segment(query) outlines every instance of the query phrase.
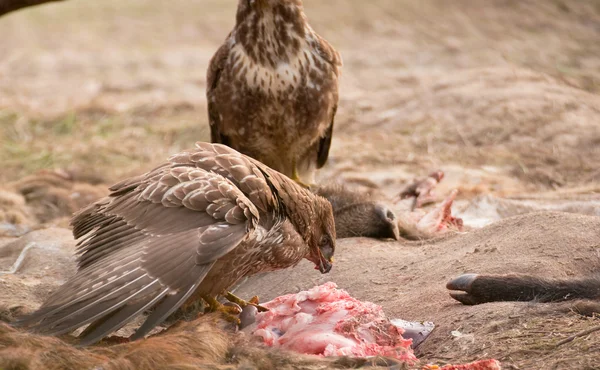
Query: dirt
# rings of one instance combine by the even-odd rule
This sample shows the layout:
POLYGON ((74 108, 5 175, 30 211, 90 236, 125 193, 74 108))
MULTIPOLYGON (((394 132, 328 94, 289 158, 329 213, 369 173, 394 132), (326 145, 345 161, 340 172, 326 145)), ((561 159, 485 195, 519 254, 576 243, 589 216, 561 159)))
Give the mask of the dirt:
POLYGON ((597 368, 598 352, 592 355, 594 349, 599 349, 600 336, 594 335, 571 346, 555 347, 556 343, 574 333, 598 323, 598 319, 591 319, 549 310, 553 305, 524 303, 494 303, 471 307, 462 306, 449 297, 445 285, 448 280, 463 273, 476 272, 503 273, 507 272, 532 273, 548 277, 582 276, 598 270, 600 263, 600 217, 544 212, 509 218, 478 230, 430 242, 382 242, 359 238, 339 241, 334 267, 328 275, 321 275, 316 272, 308 273, 313 269, 310 263, 303 263, 292 269, 249 279, 235 293, 243 297, 257 295, 266 301, 282 294, 300 291, 331 280, 355 297, 382 305, 388 317, 417 321, 433 321, 437 328, 416 352, 423 361, 449 361, 455 363, 493 357, 502 361, 505 366, 513 365, 523 369, 580 368, 597 368), (589 347, 590 358, 583 357, 574 362, 564 363, 562 368, 559 362, 589 347))
MULTIPOLYGON (((381 305, 387 317, 415 321, 431 321, 437 326, 428 339, 415 351, 422 364, 464 363, 482 359, 495 358, 502 361, 504 368, 539 369, 594 369, 600 359, 600 334, 594 333, 557 347, 559 342, 574 334, 599 324, 599 318, 581 316, 571 312, 568 305, 529 303, 493 303, 476 306, 464 306, 451 299, 444 286, 448 280, 463 273, 474 272, 502 273, 507 271, 536 274, 547 277, 584 276, 598 270, 600 263, 600 217, 561 212, 540 212, 511 217, 479 229, 434 240, 418 242, 381 241, 365 238, 342 239, 338 243, 334 267, 329 274, 321 275, 306 261, 294 268, 247 279, 235 293, 242 297, 259 296, 263 302, 284 294, 293 293, 330 281, 349 292, 354 297, 381 305)), ((34 309, 56 288, 74 273, 73 242, 68 229, 49 228, 30 233, 19 239, 2 239, 0 246, 0 302, 9 307, 24 306, 25 312, 34 309), (16 273, 9 273, 19 252, 33 243, 16 273)), ((118 334, 127 336, 134 326, 125 328, 118 334)))
MULTIPOLYGON (((414 178, 441 168, 447 176, 436 191, 441 199, 456 187, 460 192, 455 208, 468 227, 466 233, 431 242, 385 242, 355 238, 339 242, 336 266, 330 275, 321 276, 305 263, 295 269, 257 278, 238 291, 241 295, 261 293, 263 299, 333 280, 357 298, 381 304, 388 315, 408 320, 434 321, 438 328, 417 353, 426 361, 455 363, 490 357, 501 359, 507 368, 576 369, 598 368, 600 335, 595 333, 555 349, 555 343, 574 333, 597 324, 599 320, 551 310, 552 305, 500 303, 465 308, 453 302, 443 287, 448 279, 463 272, 527 272, 550 276, 578 276, 598 270, 600 254, 600 170, 600 43, 589 41, 600 39, 600 8, 594 0, 573 2, 492 0, 487 2, 428 0, 417 2, 406 0, 304 0, 306 11, 314 28, 336 46, 344 58, 341 97, 330 160, 320 174, 320 181, 340 181, 379 191, 391 198, 414 178)), ((0 232, 15 223, 36 229, 41 223, 69 227, 63 216, 81 205, 70 199, 88 184, 90 197, 99 196, 107 184, 150 169, 170 155, 208 137, 204 76, 208 61, 233 24, 235 1, 209 0, 160 2, 155 0, 103 1, 80 0, 48 5, 16 12, 0 19, 0 187, 0 232), (44 169, 68 169, 75 183, 40 192, 53 195, 50 209, 63 219, 50 220, 17 189, 23 179, 44 169)), ((19 285, 12 275, 1 275, 24 294, 20 302, 36 305, 47 287, 19 285)), ((12 266, 7 256, 1 270, 12 266)))

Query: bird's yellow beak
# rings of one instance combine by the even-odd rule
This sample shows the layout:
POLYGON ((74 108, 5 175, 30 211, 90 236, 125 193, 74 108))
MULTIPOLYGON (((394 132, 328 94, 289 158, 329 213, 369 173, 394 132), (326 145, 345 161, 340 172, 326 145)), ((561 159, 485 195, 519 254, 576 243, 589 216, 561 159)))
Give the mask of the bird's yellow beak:
POLYGON ((316 264, 315 269, 317 269, 323 274, 327 273, 331 270, 334 258, 332 257, 334 256, 324 256, 320 249, 318 251, 318 259, 317 257, 318 262, 316 264))

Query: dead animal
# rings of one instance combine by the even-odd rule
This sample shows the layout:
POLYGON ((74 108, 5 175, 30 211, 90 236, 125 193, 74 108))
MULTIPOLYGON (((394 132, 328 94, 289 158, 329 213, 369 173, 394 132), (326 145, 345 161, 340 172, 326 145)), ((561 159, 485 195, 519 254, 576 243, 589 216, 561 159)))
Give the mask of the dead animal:
POLYGON ((203 299, 214 311, 231 312, 232 308, 221 305, 215 298, 223 293, 243 307, 249 303, 227 294, 227 290, 241 278, 260 272, 277 270, 295 265, 305 258, 311 261, 322 274, 330 271, 335 247, 335 226, 330 203, 265 165, 226 146, 218 144, 197 143, 196 148, 174 155, 165 163, 145 174, 122 181, 110 188, 111 194, 78 212, 72 219, 73 233, 78 240, 78 272, 46 301, 38 311, 20 320, 17 324, 47 335, 61 335, 90 324, 80 336, 82 345, 91 344, 120 328, 145 311, 153 310, 131 339, 142 338, 182 305, 203 299))
POLYGON ((584 315, 590 315, 594 313, 600 313, 600 275, 581 278, 558 279, 544 278, 522 274, 489 275, 481 274, 464 274, 447 282, 447 289, 452 290, 451 297, 466 305, 475 305, 489 302, 506 301, 525 301, 550 302, 579 301, 571 308, 584 315))
POLYGON ((331 203, 335 220, 336 234, 338 238, 360 237, 369 237, 383 239, 391 239, 398 240, 400 237, 399 233, 397 216, 389 207, 377 201, 369 194, 355 190, 352 190, 340 184, 331 184, 323 186, 311 188, 316 194, 325 198, 331 203))
POLYGON ((439 204, 427 212, 417 209, 399 217, 399 225, 401 237, 411 240, 425 240, 444 236, 450 233, 454 233, 463 231, 463 219, 452 216, 452 205, 459 191, 455 189, 439 204))
POLYGON ((431 173, 425 178, 417 178, 403 189, 396 198, 396 201, 415 197, 410 210, 414 210, 427 204, 435 202, 435 196, 433 192, 435 188, 444 177, 444 172, 440 170, 431 173))
POLYGON ((68 369, 139 370, 168 369, 318 369, 342 369, 367 367, 371 369, 397 367, 402 369, 403 363, 398 360, 383 357, 363 358, 338 357, 326 358, 303 355, 285 350, 269 348, 258 344, 256 339, 242 333, 233 334, 232 324, 219 313, 210 313, 189 322, 184 321, 170 327, 166 330, 145 340, 129 342, 120 338, 107 338, 99 344, 82 349, 72 346, 76 339, 68 335, 58 338, 49 337, 17 330, 6 324, 0 322, 0 369, 45 369, 49 370, 68 369))
POLYGON ((44 223, 49 222, 62 217, 68 217, 78 210, 92 202, 106 195, 105 189, 97 185, 97 181, 89 176, 83 177, 76 177, 76 174, 63 170, 41 170, 10 185, 17 192, 24 196, 27 204, 39 222, 44 223))
POLYGON ((328 184, 317 187, 311 187, 314 192, 330 201, 335 218, 336 232, 338 238, 365 237, 399 240, 403 238, 410 240, 424 240, 442 236, 450 232, 463 230, 462 219, 453 217, 451 208, 458 192, 454 189, 442 203, 427 212, 420 210, 396 213, 373 193, 348 188, 340 184, 328 184))
POLYGON ((22 234, 31 228, 35 223, 34 217, 33 217, 24 197, 11 190, 0 188, 0 237, 5 236, 16 236, 22 234))

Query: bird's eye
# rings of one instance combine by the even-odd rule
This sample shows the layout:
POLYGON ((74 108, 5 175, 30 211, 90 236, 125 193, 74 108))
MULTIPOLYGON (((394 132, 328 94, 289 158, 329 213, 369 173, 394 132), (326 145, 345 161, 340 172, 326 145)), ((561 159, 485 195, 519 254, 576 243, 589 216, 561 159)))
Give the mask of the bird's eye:
POLYGON ((334 249, 333 244, 330 237, 328 236, 323 236, 320 241, 319 247, 321 254, 326 260, 331 261, 334 253, 334 249))

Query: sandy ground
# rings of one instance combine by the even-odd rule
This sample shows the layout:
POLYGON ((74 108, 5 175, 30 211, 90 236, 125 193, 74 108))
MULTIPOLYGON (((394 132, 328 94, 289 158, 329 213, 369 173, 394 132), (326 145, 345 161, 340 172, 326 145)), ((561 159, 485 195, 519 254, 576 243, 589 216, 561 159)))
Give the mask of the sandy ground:
MULTIPOLYGON (((447 279, 463 272, 533 272, 548 276, 574 276, 597 270, 600 244, 600 169, 600 42, 600 7, 596 1, 491 1, 305 0, 305 8, 314 28, 339 49, 345 59, 339 108, 330 162, 320 174, 321 181, 338 180, 381 191, 390 198, 414 177, 439 168, 447 174, 438 191, 440 197, 455 187, 461 191, 455 209, 474 230, 434 243, 382 242, 360 238, 340 242, 336 267, 330 276, 319 276, 306 266, 259 279, 240 289, 240 294, 262 293, 264 299, 331 279, 357 297, 383 305, 389 315, 405 319, 435 321, 439 328, 418 353, 425 359, 443 364, 497 356, 508 368, 539 369, 598 368, 600 335, 596 334, 556 349, 552 345, 574 332, 598 324, 598 320, 551 312, 548 305, 498 303, 466 308, 454 303, 443 289, 447 279), (532 213, 541 210, 565 211, 570 213, 532 213)), ((169 155, 208 137, 205 95, 205 72, 208 61, 233 24, 235 1, 77 0, 25 10, 0 18, 0 185, 8 190, 0 195, 0 222, 36 229, 42 222, 67 227, 66 219, 83 198, 100 194, 107 184, 151 168, 169 155), (73 177, 16 198, 27 176, 45 168, 72 170, 73 177)), ((36 294, 26 294, 19 300, 37 304, 46 289, 36 288, 36 294)), ((14 252, 1 251, 2 270, 13 265, 14 252)), ((2 289, 3 300, 17 291, 27 291, 27 281, 16 290, 2 289)), ((3 283, 17 284, 14 278, 3 276, 3 283)), ((30 285, 39 287, 42 274, 30 285)))
POLYGON ((303 263, 293 269, 252 278, 235 292, 241 296, 251 296, 257 294, 267 300, 286 293, 300 291, 328 281, 335 282, 354 296, 380 304, 389 317, 418 321, 433 321, 437 327, 417 352, 423 361, 457 363, 492 357, 501 360, 506 368, 539 369, 590 369, 598 367, 600 344, 597 334, 573 345, 555 348, 556 343, 574 333, 583 330, 599 320, 578 317, 574 314, 558 314, 547 304, 515 303, 496 303, 470 307, 461 306, 451 299, 445 289, 445 284, 450 278, 463 273, 485 271, 492 273, 516 272, 525 273, 534 271, 541 276, 559 277, 578 276, 597 270, 600 262, 600 218, 562 213, 532 213, 527 215, 510 218, 478 230, 432 242, 416 243, 375 242, 367 239, 342 240, 339 246, 334 268, 330 274, 307 273, 314 268, 308 263, 303 263))

